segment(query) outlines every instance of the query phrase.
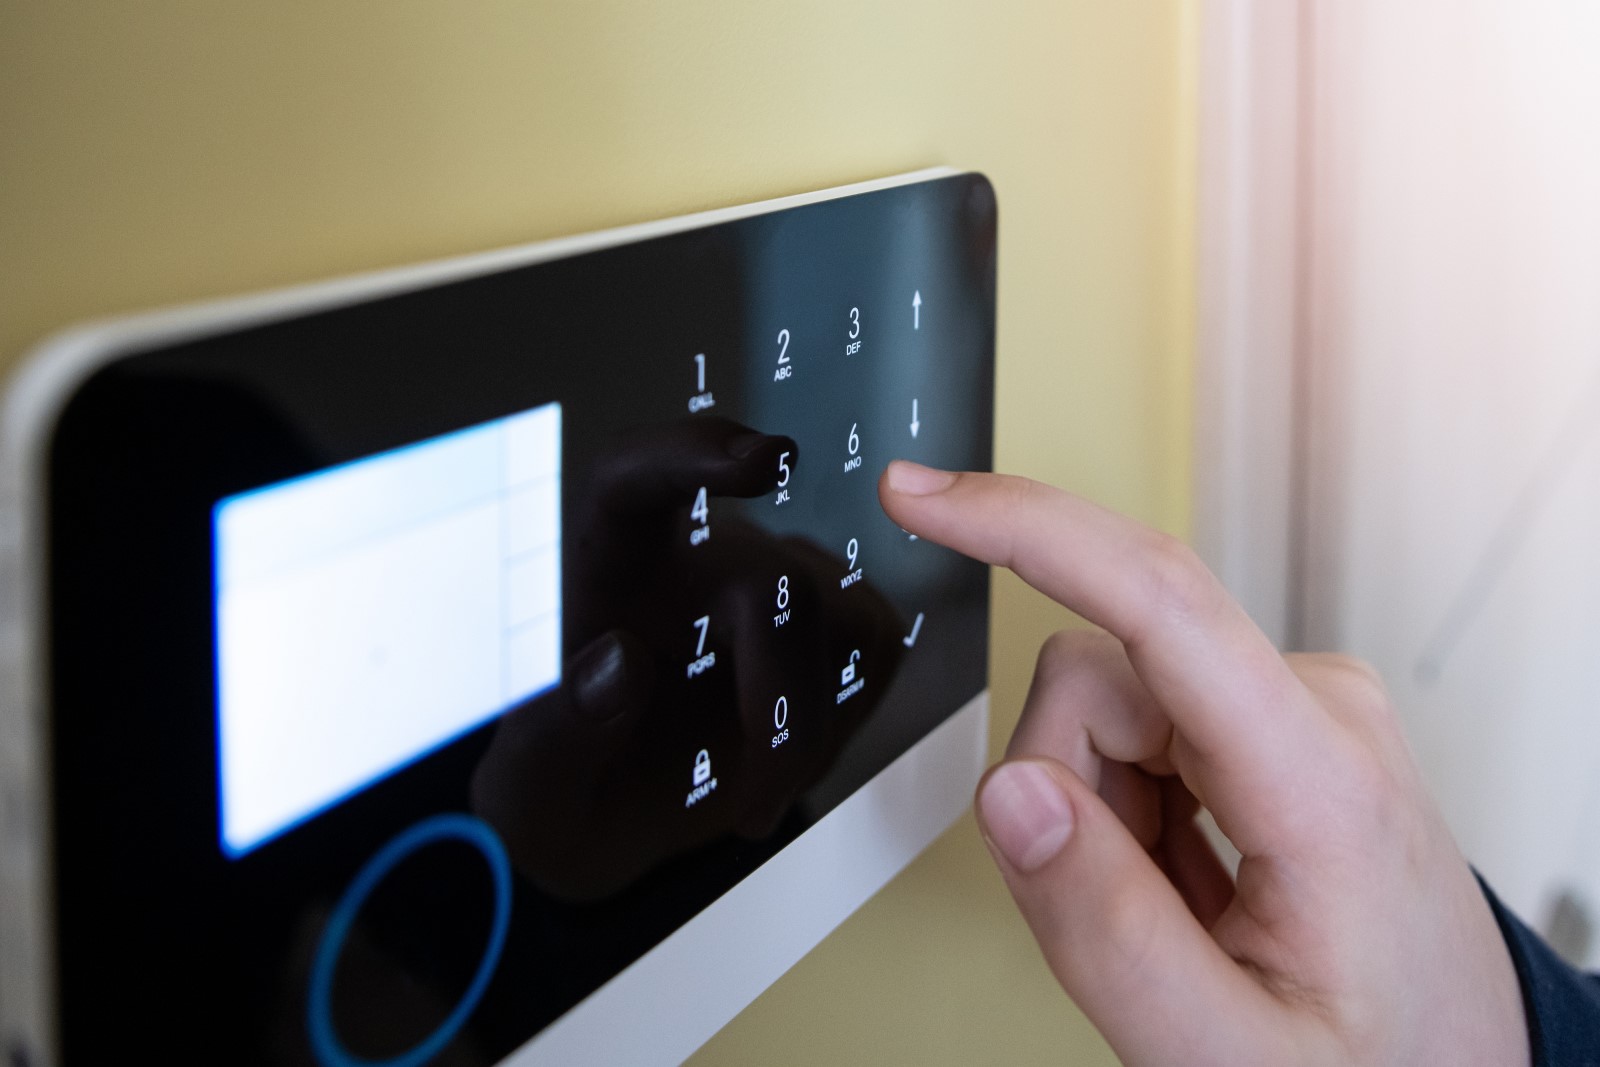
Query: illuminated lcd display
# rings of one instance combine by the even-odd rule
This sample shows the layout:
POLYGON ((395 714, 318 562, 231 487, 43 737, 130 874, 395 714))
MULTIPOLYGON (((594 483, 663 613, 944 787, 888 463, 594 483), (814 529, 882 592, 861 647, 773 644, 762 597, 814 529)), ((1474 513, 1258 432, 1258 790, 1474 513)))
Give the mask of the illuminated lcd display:
POLYGON ((550 405, 224 499, 214 511, 221 835, 224 851, 236 858, 560 681, 560 405, 550 405))

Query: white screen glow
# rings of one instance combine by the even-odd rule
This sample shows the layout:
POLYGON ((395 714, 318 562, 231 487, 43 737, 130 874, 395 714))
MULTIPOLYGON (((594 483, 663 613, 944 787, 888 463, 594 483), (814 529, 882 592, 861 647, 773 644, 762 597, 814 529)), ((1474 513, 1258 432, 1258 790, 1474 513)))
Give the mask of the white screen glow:
POLYGON ((550 405, 225 499, 214 510, 221 834, 224 851, 236 858, 560 681, 560 405, 550 405))

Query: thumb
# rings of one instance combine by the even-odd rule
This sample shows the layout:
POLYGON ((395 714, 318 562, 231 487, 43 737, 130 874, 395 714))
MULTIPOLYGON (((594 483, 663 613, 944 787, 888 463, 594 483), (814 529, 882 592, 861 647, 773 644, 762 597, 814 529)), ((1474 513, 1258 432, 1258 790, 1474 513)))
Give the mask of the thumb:
POLYGON ((1029 758, 1003 762, 990 770, 978 787, 977 808, 982 831, 1006 882, 1056 978, 1126 1064, 1294 1062, 1288 1014, 1227 955, 1195 919, 1183 899, 1117 817, 1075 773, 1053 759, 1029 758), (1273 1034, 1285 1043, 1282 1057, 1260 1056, 1273 1045, 1273 1034))

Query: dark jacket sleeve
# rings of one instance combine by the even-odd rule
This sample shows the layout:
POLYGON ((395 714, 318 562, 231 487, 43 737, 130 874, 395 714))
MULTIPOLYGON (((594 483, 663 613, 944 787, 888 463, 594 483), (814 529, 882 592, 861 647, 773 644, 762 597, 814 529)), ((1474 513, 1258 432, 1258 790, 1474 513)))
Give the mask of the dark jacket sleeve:
POLYGON ((1567 964, 1539 937, 1506 908, 1480 879, 1482 888, 1508 946, 1520 983, 1527 1018, 1534 1067, 1600 1067, 1600 976, 1583 974, 1567 964))

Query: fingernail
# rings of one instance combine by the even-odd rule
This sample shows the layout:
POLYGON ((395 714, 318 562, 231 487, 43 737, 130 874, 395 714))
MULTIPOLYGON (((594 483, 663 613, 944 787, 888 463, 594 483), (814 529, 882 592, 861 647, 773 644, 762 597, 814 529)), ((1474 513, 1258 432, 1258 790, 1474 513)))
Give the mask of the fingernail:
POLYGON ((624 709, 618 698, 624 690, 624 676, 627 666, 625 650, 615 633, 607 633, 589 645, 567 666, 568 683, 574 709, 597 722, 613 718, 624 709))
POLYGON ((747 432, 729 438, 725 445, 728 455, 735 459, 746 459, 770 438, 766 434, 755 432, 747 432))
POLYGON ((1070 803, 1056 779, 1041 765, 1028 761, 1019 761, 1001 765, 990 774, 980 793, 979 806, 983 824, 989 838, 1012 866, 1023 872, 1035 871, 1059 853, 1071 835, 1073 819, 1070 803))
POLYGON ((949 488, 956 480, 956 474, 924 466, 910 461, 896 460, 888 466, 888 485, 894 491, 908 495, 917 496, 928 495, 949 488))

